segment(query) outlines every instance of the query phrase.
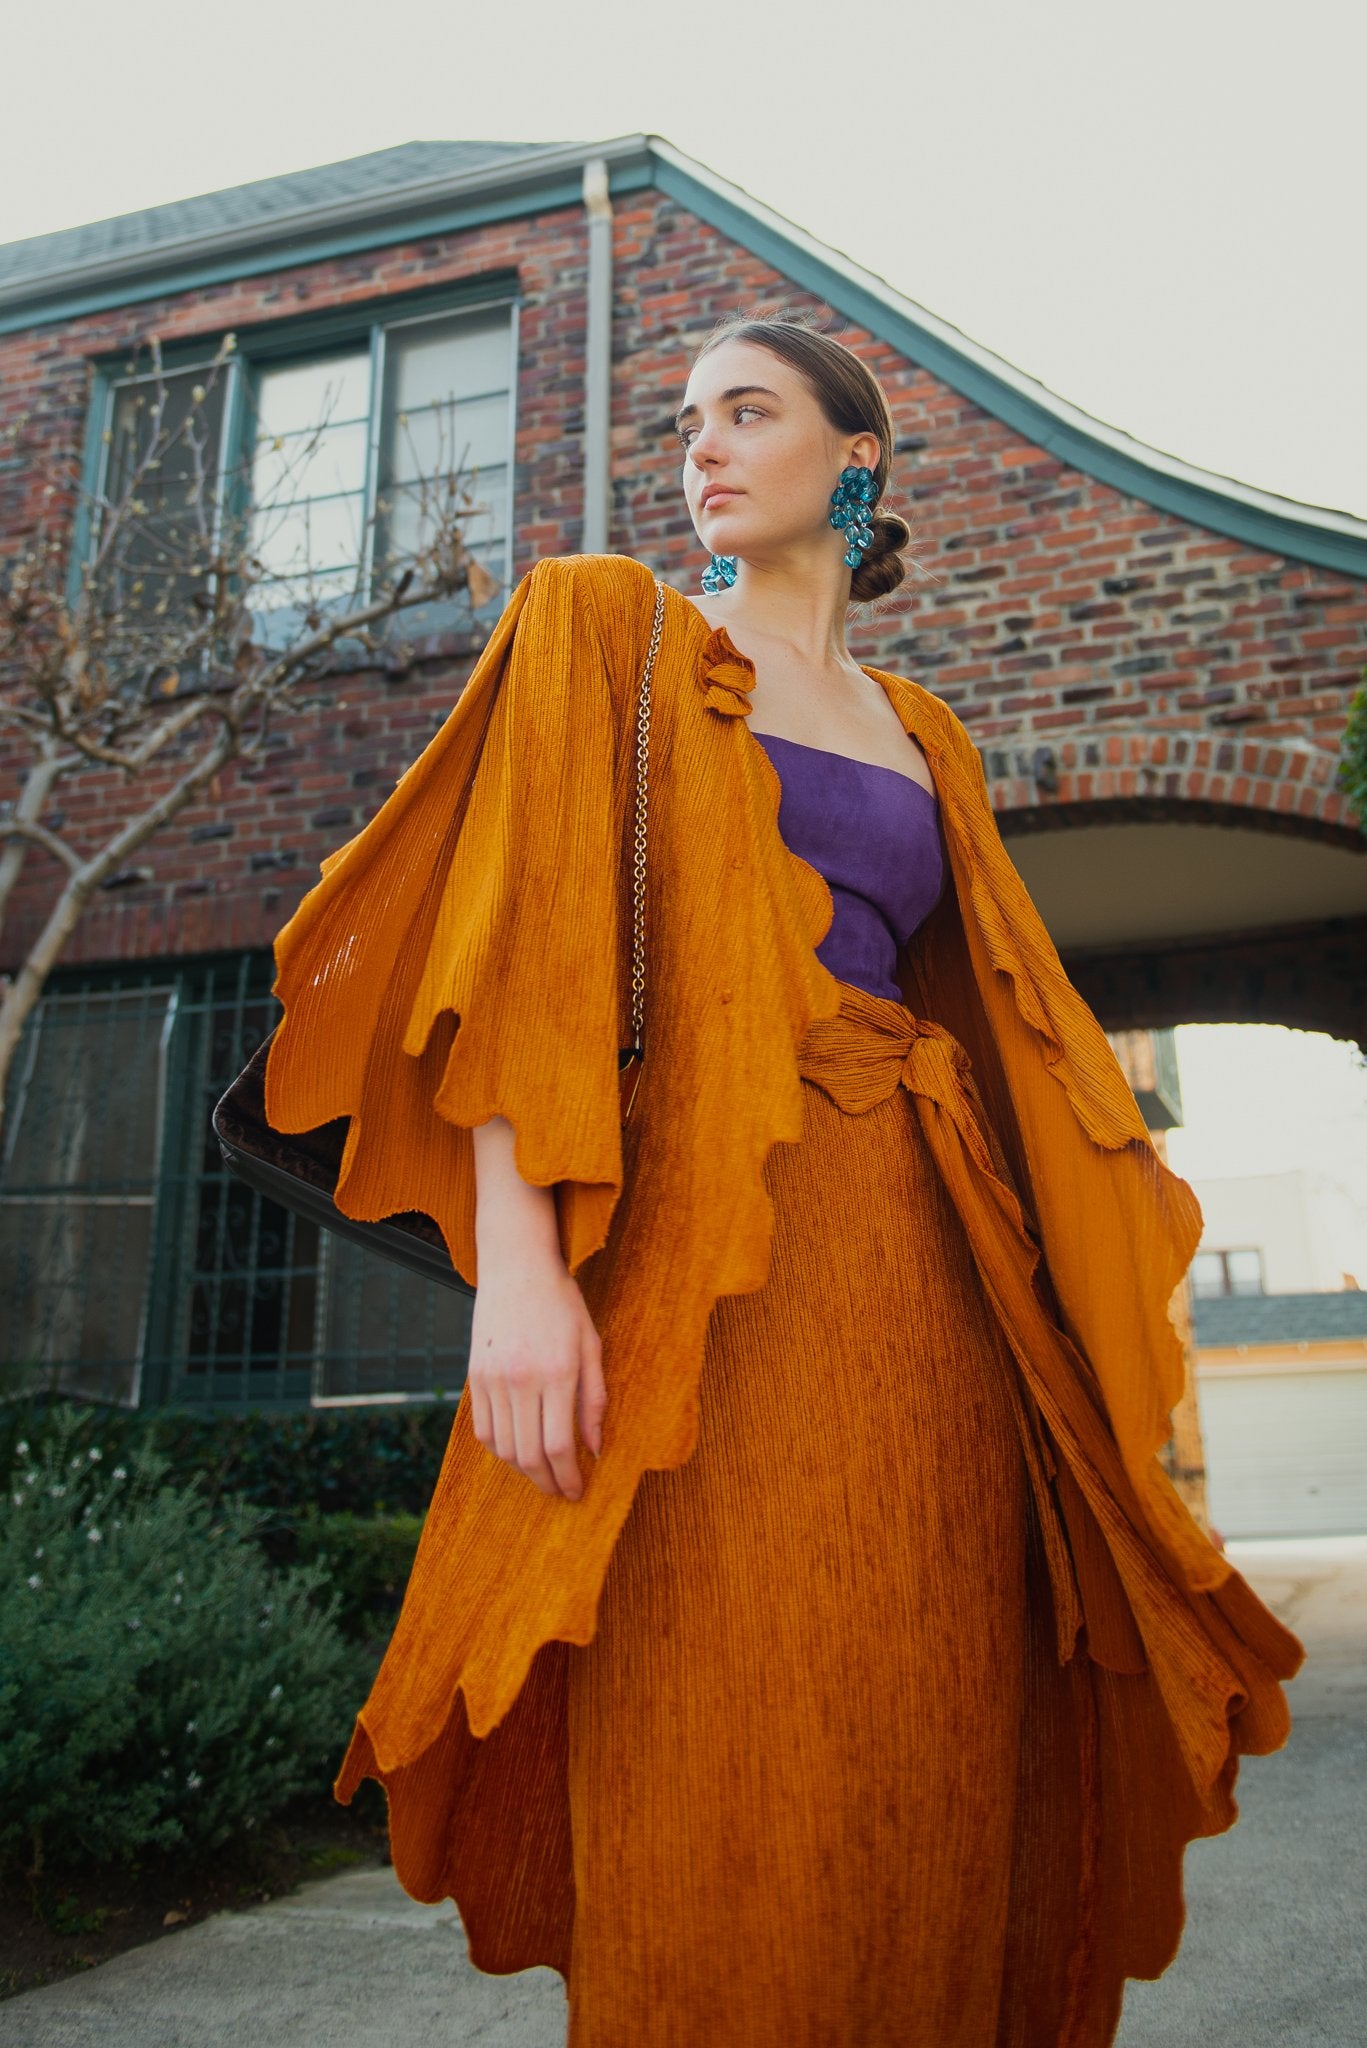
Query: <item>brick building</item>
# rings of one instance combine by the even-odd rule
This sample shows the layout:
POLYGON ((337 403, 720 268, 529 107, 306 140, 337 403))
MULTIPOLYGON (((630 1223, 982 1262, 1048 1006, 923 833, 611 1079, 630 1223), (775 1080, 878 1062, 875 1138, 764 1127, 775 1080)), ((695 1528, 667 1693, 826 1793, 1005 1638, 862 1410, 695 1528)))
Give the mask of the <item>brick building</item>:
MULTIPOLYGON (((851 634, 858 655, 933 687, 975 731, 1011 849, 1079 984, 1109 1027, 1257 1018, 1362 1035, 1367 1014, 1367 843, 1335 780, 1347 702, 1367 664, 1367 523, 1207 474, 1093 420, 656 137, 591 145, 415 144, 0 248, 0 407, 35 414, 50 449, 83 453, 86 485, 98 486, 128 398, 128 352, 155 331, 172 375, 193 379, 227 331, 238 339, 218 429, 225 465, 254 418, 300 433, 323 374, 350 399, 334 494, 366 510, 399 405, 421 405, 432 378, 461 402, 490 508, 477 539, 502 594, 542 554, 610 549, 634 554, 682 587, 694 587, 703 559, 684 510, 670 421, 695 343, 719 315, 760 303, 827 307, 886 384, 900 431, 889 500, 911 518, 920 565, 889 608, 851 634)), ((206 1139, 206 1106, 269 1021, 270 942, 332 848, 362 824, 447 713, 500 601, 479 615, 441 617, 415 662, 369 668, 283 729, 267 762, 230 771, 87 916, 43 1004, 15 1085, 0 1200, 4 1359, 106 1399, 212 1405, 390 1398, 458 1383, 466 1331, 456 1299, 395 1276, 225 1184, 206 1139)), ((5 939, 13 958, 44 915, 56 869, 35 849, 5 939)), ((36 481, 21 467, 0 475, 0 551, 32 522, 36 481)), ((89 774, 65 795, 69 824, 97 826, 118 795, 104 774, 89 774)))

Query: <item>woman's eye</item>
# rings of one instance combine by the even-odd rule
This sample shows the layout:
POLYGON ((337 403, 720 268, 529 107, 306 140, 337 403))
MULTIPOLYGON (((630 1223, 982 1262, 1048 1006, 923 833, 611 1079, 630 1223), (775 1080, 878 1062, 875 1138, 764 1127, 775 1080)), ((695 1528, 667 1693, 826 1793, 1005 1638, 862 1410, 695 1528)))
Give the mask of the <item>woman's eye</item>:
MULTIPOLYGON (((743 414, 751 413, 763 418, 763 408, 753 404, 743 404, 736 407, 733 413, 733 421, 739 422, 743 414)), ((687 427, 679 430, 678 437, 685 451, 689 447, 691 439, 698 431, 696 427, 687 427)))

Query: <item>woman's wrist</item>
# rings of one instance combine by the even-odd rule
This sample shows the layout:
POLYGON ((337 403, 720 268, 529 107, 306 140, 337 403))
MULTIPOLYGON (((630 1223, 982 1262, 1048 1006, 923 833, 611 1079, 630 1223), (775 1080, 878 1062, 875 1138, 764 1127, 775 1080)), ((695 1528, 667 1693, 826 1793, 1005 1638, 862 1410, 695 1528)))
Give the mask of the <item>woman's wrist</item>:
POLYGON ((476 1254, 482 1275, 510 1269, 520 1272, 547 1267, 564 1272, 553 1189, 524 1182, 513 1162, 513 1130, 505 1119, 497 1117, 474 1131, 477 1187, 475 1227, 476 1254))

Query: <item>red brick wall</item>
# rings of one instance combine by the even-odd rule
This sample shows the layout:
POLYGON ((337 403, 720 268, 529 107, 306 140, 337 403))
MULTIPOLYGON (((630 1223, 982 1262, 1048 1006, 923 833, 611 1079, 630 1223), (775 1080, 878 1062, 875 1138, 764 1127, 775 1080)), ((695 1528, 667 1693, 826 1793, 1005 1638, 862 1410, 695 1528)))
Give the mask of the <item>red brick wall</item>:
MULTIPOLYGON (((1064 466, 881 342, 852 327, 844 332, 886 383, 900 432, 890 500, 912 520, 920 565, 882 615, 850 633, 858 657, 915 678, 950 702, 982 745, 996 801, 1015 826, 1049 824, 1142 802, 1149 815, 1276 814, 1279 826, 1362 845, 1333 776, 1347 700, 1367 661, 1367 587, 1189 525, 1064 466)), ((167 342, 291 315, 516 270, 521 298, 515 500, 518 575, 539 556, 579 548, 586 235, 579 208, 275 273, 0 339, 0 406, 35 409, 50 447, 75 453, 83 435, 89 361, 156 329, 167 342)), ((305 712, 282 729, 265 764, 226 770, 218 787, 137 857, 152 877, 103 896, 67 957, 97 960, 266 944, 315 876, 319 857, 363 824, 451 706, 469 665, 446 660, 397 676, 357 675, 338 691, 342 704, 305 712)), ((687 372, 691 343, 719 316, 758 302, 815 303, 755 258, 667 199, 645 192, 617 205, 613 436, 615 513, 611 544, 694 588, 704 557, 682 509, 678 449, 668 423, 687 372)), ((73 824, 94 831, 116 812, 120 793, 110 777, 89 774, 60 799, 73 824)), ((0 548, 33 517, 36 478, 23 470, 0 475, 0 548)), ((57 870, 35 853, 8 943, 11 952, 40 916, 57 870)))

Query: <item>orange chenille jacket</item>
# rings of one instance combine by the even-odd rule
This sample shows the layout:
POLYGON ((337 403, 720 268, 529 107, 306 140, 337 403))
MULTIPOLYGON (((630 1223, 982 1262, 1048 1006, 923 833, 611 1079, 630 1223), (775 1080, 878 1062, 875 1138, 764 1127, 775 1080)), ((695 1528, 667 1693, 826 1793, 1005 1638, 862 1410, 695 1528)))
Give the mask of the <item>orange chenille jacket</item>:
MULTIPOLYGON (((798 1048, 811 1021, 837 1013, 840 986, 814 952, 833 915, 829 888, 779 837, 777 772, 746 724, 753 665, 672 590, 652 686, 644 1071, 632 1119, 620 1127, 617 1048, 627 1042, 635 702, 655 602, 652 573, 628 557, 544 559, 517 586, 453 713, 365 830, 336 853, 276 944, 282 1022, 266 1076, 268 1120, 288 1133, 351 1119, 337 1203, 361 1220, 417 1208, 437 1218, 460 1273, 476 1280, 472 1127, 499 1113, 513 1123, 521 1176, 554 1189, 562 1248, 602 1336, 608 1399, 603 1447, 577 1504, 548 1496, 473 1440, 462 1401, 397 1627, 338 1779, 339 1798, 370 1773, 395 1796, 443 1740, 446 1772, 508 1716, 540 1645, 589 1641, 606 1566, 643 1470, 681 1464, 707 1420, 696 1395, 712 1303, 765 1283, 772 1215, 761 1172, 770 1147, 802 1137, 798 1048)), ((869 669, 928 756, 953 883, 903 952, 898 974, 908 1009, 945 1027, 966 1050, 994 1140, 955 1199, 992 1209, 982 1228, 1012 1239, 1029 1287, 997 1300, 1028 1394, 1036 1445, 1030 1471, 1045 1535, 1061 1664, 1082 1647, 1103 1671, 1147 1676, 1201 1833, 1229 1826, 1234 1755, 1279 1747, 1290 1723, 1280 1686, 1304 1653, 1192 1519, 1157 1459, 1183 1384, 1183 1352, 1168 1311, 1202 1228, 1195 1194, 1159 1157, 1105 1033, 1071 983, 999 835, 976 748, 955 713, 917 683, 869 669)), ((394 1843, 401 1878, 417 1897, 446 1895, 453 1823, 428 1775, 426 1808, 394 1843)), ((485 1917, 484 1968, 555 1959, 554 1930, 534 1931, 511 1894, 485 1917)))

